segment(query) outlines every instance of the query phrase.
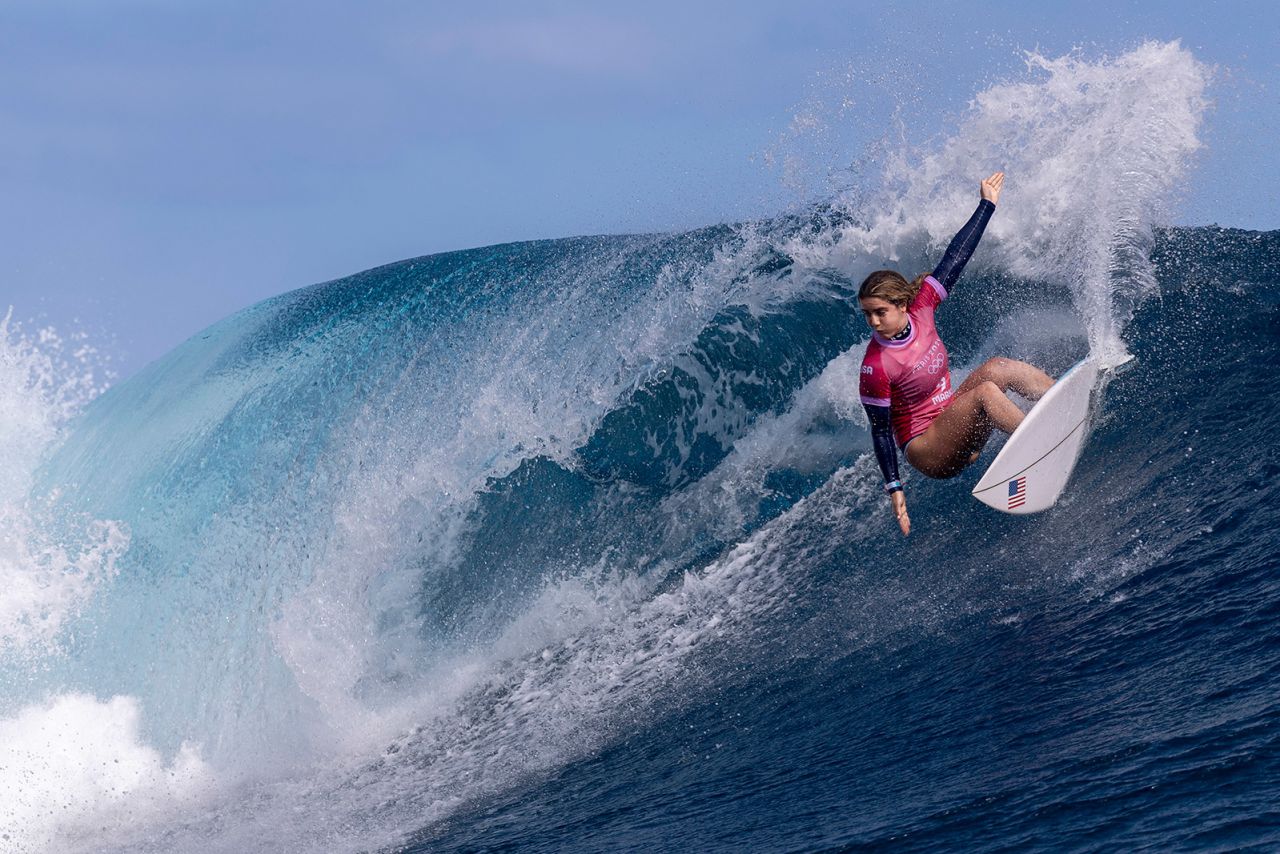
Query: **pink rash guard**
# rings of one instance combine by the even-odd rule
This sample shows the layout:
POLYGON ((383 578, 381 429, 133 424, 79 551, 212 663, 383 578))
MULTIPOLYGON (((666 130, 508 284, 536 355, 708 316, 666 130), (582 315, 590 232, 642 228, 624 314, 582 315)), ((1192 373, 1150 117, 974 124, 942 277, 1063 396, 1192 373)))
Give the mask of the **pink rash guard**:
POLYGON ((935 309, 947 296, 947 289, 931 275, 926 277, 918 295, 907 308, 911 329, 909 336, 901 341, 890 340, 874 332, 862 363, 860 378, 861 401, 868 406, 890 407, 894 434, 900 448, 925 431, 934 419, 953 401, 947 350, 937 332, 934 320, 935 309))

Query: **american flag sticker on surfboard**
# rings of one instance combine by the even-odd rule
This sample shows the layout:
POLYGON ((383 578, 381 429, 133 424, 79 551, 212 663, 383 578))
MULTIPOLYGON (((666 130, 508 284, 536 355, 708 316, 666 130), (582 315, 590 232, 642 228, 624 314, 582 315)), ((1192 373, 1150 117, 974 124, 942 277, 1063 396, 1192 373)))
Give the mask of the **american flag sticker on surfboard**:
POLYGON ((1022 506, 1026 500, 1026 476, 1024 475, 1008 482, 1008 502, 1007 507, 1011 510, 1022 506))
POLYGON ((1043 511, 1054 505, 1066 486, 1091 428, 1090 414, 1095 398, 1095 390, 1101 390, 1100 376, 1111 369, 1090 355, 1068 370, 1035 404, 1007 440, 972 491, 973 496, 997 511, 1020 514, 1043 511))

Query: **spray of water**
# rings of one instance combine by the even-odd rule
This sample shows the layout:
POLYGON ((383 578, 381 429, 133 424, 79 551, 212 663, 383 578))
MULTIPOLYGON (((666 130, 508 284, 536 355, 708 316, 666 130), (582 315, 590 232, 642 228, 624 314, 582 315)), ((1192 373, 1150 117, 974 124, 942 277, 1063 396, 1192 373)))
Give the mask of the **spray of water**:
POLYGON ((60 439, 70 419, 103 389, 94 351, 80 338, 64 339, 47 327, 29 335, 13 320, 11 309, 0 323, 0 475, 0 654, 16 655, 37 646, 47 652, 63 628, 102 581, 114 574, 115 560, 127 546, 127 535, 118 524, 79 516, 65 517, 60 508, 59 494, 31 495, 36 467, 60 439))
POLYGON ((1007 173, 1005 191, 974 269, 997 268, 1016 276, 1068 288, 1085 326, 1092 352, 1117 361, 1125 352, 1120 335, 1136 304, 1156 288, 1149 256, 1155 227, 1168 223, 1196 151, 1212 71, 1177 42, 1149 42, 1129 52, 1095 61, 1073 55, 1053 59, 1034 53, 1027 54, 1028 79, 996 85, 978 94, 955 134, 936 150, 920 151, 904 146, 889 156, 881 194, 850 212, 857 220, 834 239, 834 256, 824 247, 813 263, 837 261, 842 269, 865 270, 868 260, 908 264, 912 276, 938 253, 975 204, 979 180, 997 169, 1007 173))
MULTIPOLYGON (((166 773, 158 757, 138 742, 138 705, 123 697, 103 702, 74 693, 17 709, 25 694, 23 675, 59 667, 79 614, 101 586, 111 581, 130 538, 118 522, 97 519, 66 509, 60 492, 34 493, 37 468, 62 439, 75 416, 103 390, 104 372, 95 352, 80 335, 65 338, 47 327, 29 333, 12 319, 11 309, 0 323, 0 515, 0 659, 8 676, 0 693, 0 709, 14 716, 0 720, 0 849, 37 851, 52 844, 57 828, 72 820, 126 802, 132 793, 155 791, 166 773)), ((193 768, 189 755, 169 770, 185 774, 193 768)))

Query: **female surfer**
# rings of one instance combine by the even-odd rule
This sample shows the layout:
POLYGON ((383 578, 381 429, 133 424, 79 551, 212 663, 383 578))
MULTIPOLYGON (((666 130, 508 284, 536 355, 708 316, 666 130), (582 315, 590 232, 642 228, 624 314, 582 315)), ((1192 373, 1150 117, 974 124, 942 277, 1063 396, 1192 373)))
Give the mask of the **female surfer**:
POLYGON ((979 207, 953 239, 935 270, 910 282, 893 270, 879 270, 863 280, 859 292, 860 307, 873 333, 860 371, 860 396, 870 422, 874 448, 896 518, 904 535, 910 534, 910 520, 898 471, 897 447, 901 447, 912 466, 930 478, 952 478, 975 460, 994 428, 1011 434, 1024 417, 1022 411, 1005 395, 1009 389, 1032 401, 1042 397, 1054 380, 1033 365, 1006 358, 991 358, 968 376, 958 389, 952 389, 946 348, 936 330, 933 313, 954 286, 979 241, 1000 196, 1005 174, 998 172, 981 182, 979 207))

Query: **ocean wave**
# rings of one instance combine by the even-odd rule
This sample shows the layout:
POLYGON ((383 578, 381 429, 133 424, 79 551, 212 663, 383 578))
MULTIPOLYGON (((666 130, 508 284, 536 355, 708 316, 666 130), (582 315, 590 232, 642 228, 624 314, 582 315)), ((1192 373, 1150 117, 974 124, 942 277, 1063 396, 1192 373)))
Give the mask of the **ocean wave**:
MULTIPOLYGON (((1230 377, 1239 350, 1205 342, 1201 318, 1263 336, 1277 306, 1276 235, 1159 228, 1195 152, 1208 72, 1181 45, 1151 43, 1109 60, 1031 58, 1027 78, 982 92, 954 135, 932 152, 908 152, 887 172, 882 196, 836 199, 802 214, 681 234, 537 241, 413 259, 276 297, 222 321, 92 402, 78 400, 18 456, 31 462, 9 491, 30 519, 30 496, 54 496, 63 529, 48 544, 25 532, 5 572, 40 586, 40 565, 52 567, 67 606, 27 595, 25 607, 64 615, 40 631, 63 646, 55 660, 8 664, 15 690, 0 730, 27 744, 39 717, 119 720, 122 734, 111 744, 78 724, 99 757, 124 756, 146 817, 119 810, 125 785, 108 775, 87 784, 72 821, 42 825, 30 843, 133 850, 370 849, 432 838, 441 820, 652 730, 712 695, 819 660, 890 647, 904 635, 947 633, 975 619, 1016 626, 1057 596, 1084 600, 1116 590, 1204 534, 1193 512, 1153 535, 1146 497, 1166 494, 1214 405, 1180 390, 1217 379, 1231 401, 1257 393, 1255 376, 1230 377), (976 177, 998 166, 1012 179, 979 257, 940 315, 959 373, 1000 352, 1061 370, 1088 351, 1134 351, 1139 365, 1108 389, 1105 417, 1061 509, 1019 527, 959 498, 962 484, 909 483, 920 530, 904 550, 878 491, 854 374, 867 334, 851 298, 863 272, 893 262, 912 274, 925 266, 976 201, 976 177), (1178 425, 1152 422, 1150 412, 1181 410, 1178 425)), ((43 787, 65 767, 24 761, 43 787)), ((19 377, 0 394, 36 394, 19 377)))

